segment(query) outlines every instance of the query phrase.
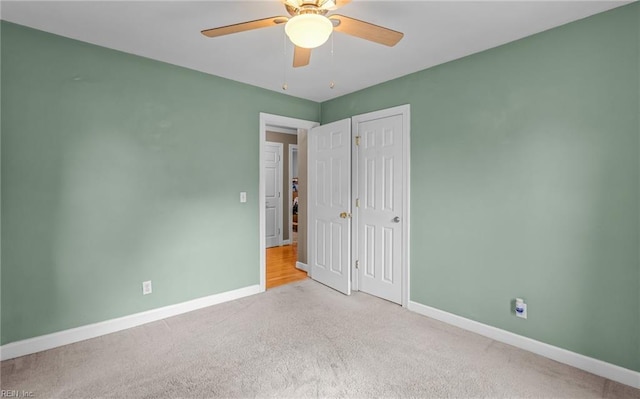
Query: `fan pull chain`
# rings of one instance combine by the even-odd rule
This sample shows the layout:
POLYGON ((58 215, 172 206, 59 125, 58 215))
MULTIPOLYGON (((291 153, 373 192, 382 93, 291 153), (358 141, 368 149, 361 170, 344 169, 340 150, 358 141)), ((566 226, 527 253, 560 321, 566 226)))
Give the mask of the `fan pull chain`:
MULTIPOLYGON (((334 34, 332 31, 331 36, 331 75, 335 76, 335 72, 334 51, 334 34)), ((334 79, 331 79, 329 85, 330 89, 334 89, 335 85, 334 79)))
POLYGON ((285 91, 288 89, 287 78, 287 37, 284 30, 283 31, 283 79, 282 90, 285 91))

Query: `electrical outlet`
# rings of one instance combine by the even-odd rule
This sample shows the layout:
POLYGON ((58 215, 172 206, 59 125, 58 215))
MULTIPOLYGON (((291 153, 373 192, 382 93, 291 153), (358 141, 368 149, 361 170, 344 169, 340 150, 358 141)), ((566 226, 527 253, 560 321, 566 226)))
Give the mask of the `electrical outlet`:
POLYGON ((246 203, 247 201, 247 193, 245 192, 240 192, 240 202, 242 203, 246 203))
POLYGON ((515 310, 516 316, 525 319, 527 319, 527 305, 524 301, 524 300, 520 298, 516 298, 515 303, 515 310))
POLYGON ((143 295, 151 294, 152 292, 152 282, 150 281, 144 281, 142 284, 142 291, 143 295))

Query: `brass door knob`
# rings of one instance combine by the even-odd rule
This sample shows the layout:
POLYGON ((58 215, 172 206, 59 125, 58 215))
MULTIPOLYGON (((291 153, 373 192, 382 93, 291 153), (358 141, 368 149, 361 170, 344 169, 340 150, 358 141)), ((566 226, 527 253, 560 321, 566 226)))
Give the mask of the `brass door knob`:
POLYGON ((350 214, 346 212, 341 212, 340 214, 340 218, 347 219, 347 218, 351 218, 351 214, 350 214))

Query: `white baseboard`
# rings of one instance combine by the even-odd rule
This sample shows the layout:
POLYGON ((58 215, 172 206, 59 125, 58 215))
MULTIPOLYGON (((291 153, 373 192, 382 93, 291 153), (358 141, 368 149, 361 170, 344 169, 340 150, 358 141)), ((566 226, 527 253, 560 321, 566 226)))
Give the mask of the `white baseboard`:
POLYGON ((300 262, 296 262, 296 268, 300 270, 302 270, 308 273, 308 265, 304 263, 300 262))
POLYGON ((291 245, 291 240, 289 239, 287 240, 283 240, 282 245, 282 246, 291 245))
POLYGON ((551 359, 630 386, 640 389, 640 372, 638 372, 554 346, 538 341, 504 330, 481 323, 450 313, 415 302, 410 301, 408 309, 420 314, 490 338, 537 354, 551 359))
POLYGON ((0 360, 6 360, 93 338, 174 316, 221 303, 253 295, 260 292, 260 285, 254 285, 235 290, 221 293, 139 313, 126 316, 45 335, 14 342, 0 346, 0 360))

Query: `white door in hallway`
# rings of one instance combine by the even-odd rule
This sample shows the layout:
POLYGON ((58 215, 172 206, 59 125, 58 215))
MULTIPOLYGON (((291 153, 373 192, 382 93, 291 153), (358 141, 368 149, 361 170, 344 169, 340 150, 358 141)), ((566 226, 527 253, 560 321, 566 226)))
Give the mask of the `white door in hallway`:
POLYGON ((354 133, 357 137, 357 144, 354 148, 354 172, 355 180, 354 195, 356 199, 355 240, 358 280, 358 289, 362 291, 396 303, 401 304, 403 291, 403 229, 404 219, 403 208, 405 189, 403 182, 403 115, 394 115, 375 119, 358 120, 354 116, 354 133))
POLYGON ((308 137, 308 235, 308 260, 311 271, 311 277, 315 280, 348 295, 351 291, 351 151, 351 123, 350 118, 311 129, 308 137))
POLYGON ((265 217, 266 248, 282 245, 282 201, 281 197, 282 183, 282 161, 283 143, 277 143, 267 142, 264 147, 265 171, 265 202, 266 206, 265 217))

